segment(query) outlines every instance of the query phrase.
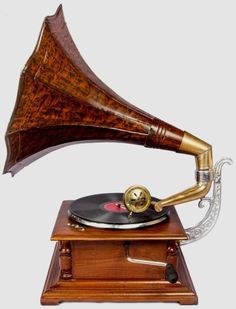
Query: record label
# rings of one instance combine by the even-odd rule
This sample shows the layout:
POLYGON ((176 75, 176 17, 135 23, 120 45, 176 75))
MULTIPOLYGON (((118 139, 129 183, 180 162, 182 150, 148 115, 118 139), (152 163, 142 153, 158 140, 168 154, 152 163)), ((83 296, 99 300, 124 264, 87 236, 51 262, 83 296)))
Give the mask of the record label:
POLYGON ((101 207, 103 207, 105 211, 119 213, 125 212, 126 214, 128 211, 122 201, 115 201, 106 203, 101 207))

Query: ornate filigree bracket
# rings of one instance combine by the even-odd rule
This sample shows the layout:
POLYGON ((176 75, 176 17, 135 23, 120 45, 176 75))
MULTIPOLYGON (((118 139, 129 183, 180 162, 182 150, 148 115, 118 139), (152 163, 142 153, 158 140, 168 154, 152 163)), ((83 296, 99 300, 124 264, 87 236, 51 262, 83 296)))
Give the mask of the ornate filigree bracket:
POLYGON ((216 223, 219 216, 221 204, 221 198, 222 184, 221 179, 222 175, 221 174, 223 165, 226 163, 230 165, 234 162, 229 158, 223 158, 215 164, 214 169, 214 179, 213 192, 212 197, 205 197, 200 200, 198 205, 200 209, 204 207, 208 204, 209 208, 204 218, 196 225, 192 227, 185 229, 185 231, 189 240, 181 241, 181 245, 189 244, 198 240, 206 236, 213 228, 216 223))

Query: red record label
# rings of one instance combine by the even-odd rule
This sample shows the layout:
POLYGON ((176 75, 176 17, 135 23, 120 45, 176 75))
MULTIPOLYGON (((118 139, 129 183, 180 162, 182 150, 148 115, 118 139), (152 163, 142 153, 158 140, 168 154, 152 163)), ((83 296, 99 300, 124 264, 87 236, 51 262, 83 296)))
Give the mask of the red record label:
POLYGON ((118 201, 118 202, 116 201, 114 202, 109 202, 104 204, 103 207, 105 210, 109 212, 120 213, 128 212, 123 203, 123 202, 118 201))

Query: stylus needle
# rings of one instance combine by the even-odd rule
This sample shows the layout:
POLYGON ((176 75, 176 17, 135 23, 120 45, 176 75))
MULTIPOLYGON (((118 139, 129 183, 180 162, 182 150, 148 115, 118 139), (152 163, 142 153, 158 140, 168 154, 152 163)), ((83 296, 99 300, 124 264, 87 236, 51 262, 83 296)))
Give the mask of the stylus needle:
POLYGON ((132 210, 130 213, 129 211, 128 220, 130 220, 133 213, 132 210))

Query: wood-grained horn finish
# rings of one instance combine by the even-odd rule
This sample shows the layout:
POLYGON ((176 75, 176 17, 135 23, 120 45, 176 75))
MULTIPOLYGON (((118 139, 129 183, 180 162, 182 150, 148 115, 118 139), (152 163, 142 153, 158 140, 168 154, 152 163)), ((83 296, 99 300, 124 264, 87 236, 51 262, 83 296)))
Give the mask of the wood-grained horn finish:
POLYGON ((65 22, 61 5, 55 15, 45 18, 36 48, 27 63, 21 75, 16 105, 6 134, 6 141, 8 153, 4 171, 14 174, 33 161, 51 151, 69 144, 85 141, 113 141, 131 143, 157 148, 178 151, 181 144, 184 132, 145 112, 124 100, 108 87, 92 72, 79 53, 70 35, 65 22))

